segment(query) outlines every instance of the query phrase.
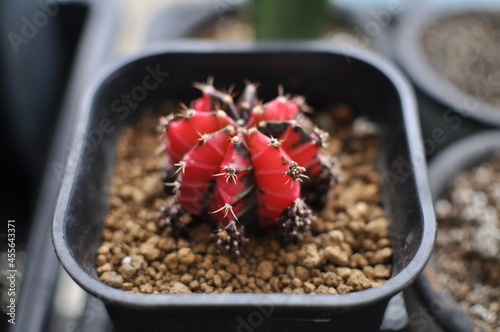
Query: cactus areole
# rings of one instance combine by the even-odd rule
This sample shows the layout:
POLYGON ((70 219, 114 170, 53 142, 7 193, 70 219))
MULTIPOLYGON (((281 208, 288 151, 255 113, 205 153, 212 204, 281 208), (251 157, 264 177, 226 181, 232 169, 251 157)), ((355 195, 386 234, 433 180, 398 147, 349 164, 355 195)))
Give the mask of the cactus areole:
POLYGON ((184 107, 178 114, 171 114, 160 119, 160 125, 166 141, 165 150, 169 157, 166 173, 166 187, 175 197, 171 204, 163 209, 162 216, 165 225, 169 225, 175 235, 182 234, 190 221, 195 219, 210 222, 216 227, 214 234, 219 250, 238 254, 246 239, 245 234, 251 229, 266 229, 277 227, 284 241, 300 241, 308 231, 314 216, 309 206, 319 209, 324 205, 328 191, 338 178, 337 164, 334 159, 320 154, 328 138, 328 134, 312 125, 302 112, 308 109, 303 98, 286 96, 281 92, 279 96, 264 104, 258 101, 256 84, 247 83, 240 97, 235 101, 230 91, 226 93, 215 89, 210 78, 206 84, 195 83, 195 87, 202 91, 202 96, 193 102, 190 108, 184 107))

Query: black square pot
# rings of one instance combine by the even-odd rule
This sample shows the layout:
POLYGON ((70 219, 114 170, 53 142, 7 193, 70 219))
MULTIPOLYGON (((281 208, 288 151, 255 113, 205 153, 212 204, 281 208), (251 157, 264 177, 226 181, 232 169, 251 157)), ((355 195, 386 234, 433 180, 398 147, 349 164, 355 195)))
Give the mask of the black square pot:
POLYGON ((302 331, 306 329, 346 331, 378 331, 388 300, 411 283, 425 265, 432 251, 435 235, 435 219, 428 184, 414 96, 409 84, 393 66, 375 54, 361 52, 353 56, 345 55, 339 47, 318 43, 231 44, 195 41, 184 41, 152 46, 129 58, 123 60, 101 75, 85 97, 79 108, 79 120, 53 222, 53 241, 61 263, 75 281, 88 292, 103 300, 116 327, 121 331, 191 331, 201 329, 205 331, 302 331), (95 257, 107 211, 107 191, 114 165, 116 141, 123 125, 137 118, 143 109, 169 99, 186 101, 195 97, 195 90, 187 88, 195 81, 204 81, 210 75, 214 75, 218 85, 224 86, 247 79, 263 83, 259 94, 266 99, 272 97, 278 84, 282 83, 287 91, 306 96, 308 103, 318 110, 331 103, 344 102, 352 106, 357 115, 365 115, 380 126, 378 169, 383 179, 382 184, 383 204, 389 219, 393 254, 393 276, 379 287, 342 295, 282 294, 139 294, 112 288, 99 281, 95 268, 95 257))

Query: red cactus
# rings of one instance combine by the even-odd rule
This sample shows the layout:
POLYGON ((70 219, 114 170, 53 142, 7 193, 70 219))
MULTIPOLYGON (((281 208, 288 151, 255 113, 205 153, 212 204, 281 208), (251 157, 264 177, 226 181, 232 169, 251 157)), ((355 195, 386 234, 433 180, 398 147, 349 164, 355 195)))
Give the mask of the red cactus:
POLYGON ((220 225, 225 226, 229 224, 233 221, 241 221, 246 220, 248 215, 251 214, 257 202, 253 194, 251 195, 255 187, 254 172, 253 166, 250 161, 250 152, 245 144, 245 136, 241 132, 231 138, 225 152, 225 158, 220 164, 220 173, 213 175, 216 177, 215 184, 212 195, 213 199, 209 200, 208 210, 212 220, 220 225))
POLYGON ((176 202, 164 209, 163 217, 178 235, 192 217, 203 220, 211 220, 218 228, 215 233, 219 249, 238 253, 241 246, 245 241, 245 230, 252 227, 263 229, 278 226, 284 239, 291 241, 301 240, 308 231, 313 215, 307 203, 321 209, 330 186, 337 180, 338 171, 335 163, 320 154, 328 135, 312 125, 300 114, 306 107, 302 97, 289 98, 282 95, 263 105, 257 102, 256 85, 248 83, 238 102, 234 102, 230 94, 219 91, 211 83, 194 85, 202 91, 202 96, 194 101, 191 109, 186 109, 179 114, 162 118, 160 123, 167 139, 165 150, 169 156, 169 186, 176 195, 176 202))
POLYGON ((214 132, 229 124, 234 125, 234 121, 223 111, 205 112, 188 109, 179 114, 162 118, 162 124, 166 129, 167 140, 166 151, 169 155, 173 164, 177 163, 195 144, 199 139, 201 135, 214 132))
POLYGON ((177 199, 186 211, 193 215, 200 215, 206 207, 206 196, 215 173, 219 170, 219 166, 225 157, 225 151, 228 144, 229 135, 234 133, 233 127, 227 127, 210 134, 205 134, 201 135, 197 142, 185 155, 182 160, 175 164, 178 168, 178 180, 174 183, 177 193, 177 199))
POLYGON ((251 128, 248 135, 248 144, 252 155, 251 161, 255 169, 255 180, 258 188, 257 193, 259 204, 258 209, 259 223, 261 227, 266 228, 276 225, 285 207, 292 205, 295 200, 300 198, 300 181, 305 169, 297 165, 286 153, 280 146, 281 142, 279 139, 266 136, 257 129, 251 128))

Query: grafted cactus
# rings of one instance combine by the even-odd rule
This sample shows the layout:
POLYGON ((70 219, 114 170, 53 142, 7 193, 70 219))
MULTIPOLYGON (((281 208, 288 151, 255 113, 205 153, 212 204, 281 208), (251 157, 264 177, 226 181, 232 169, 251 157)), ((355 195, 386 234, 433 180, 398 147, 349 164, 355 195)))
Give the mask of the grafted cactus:
POLYGON ((202 91, 202 96, 194 101, 190 108, 185 107, 179 113, 160 118, 160 124, 166 139, 165 150, 169 157, 166 179, 166 185, 176 197, 173 203, 162 210, 162 217, 176 235, 181 234, 189 221, 196 219, 213 223, 216 228, 214 236, 221 251, 239 253, 243 243, 247 241, 245 235, 249 229, 268 229, 277 226, 284 241, 300 241, 307 232, 314 217, 309 207, 322 208, 329 188, 338 180, 338 168, 335 160, 320 154, 328 138, 327 133, 313 126, 302 113, 308 108, 302 97, 290 97, 282 94, 265 104, 259 103, 256 84, 247 83, 241 96, 236 103, 230 94, 218 90, 210 83, 194 85, 202 91))

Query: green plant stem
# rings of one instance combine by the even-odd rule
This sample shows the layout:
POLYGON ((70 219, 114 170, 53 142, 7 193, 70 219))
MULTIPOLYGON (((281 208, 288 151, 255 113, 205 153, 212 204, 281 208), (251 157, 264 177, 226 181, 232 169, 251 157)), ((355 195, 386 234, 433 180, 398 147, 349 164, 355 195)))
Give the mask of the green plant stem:
POLYGON ((327 18, 327 0, 253 0, 254 19, 254 23, 256 34, 256 38, 260 40, 283 39, 312 39, 319 38, 327 18))

